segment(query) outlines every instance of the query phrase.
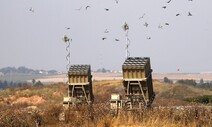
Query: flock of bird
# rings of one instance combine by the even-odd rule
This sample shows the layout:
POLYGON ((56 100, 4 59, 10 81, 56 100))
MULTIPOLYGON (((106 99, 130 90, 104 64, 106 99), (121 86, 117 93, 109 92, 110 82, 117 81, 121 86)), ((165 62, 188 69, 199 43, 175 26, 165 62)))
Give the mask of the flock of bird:
MULTIPOLYGON (((163 29, 164 26, 169 26, 169 24, 170 23, 166 22, 164 23, 162 24, 164 25, 159 24, 158 27, 159 29, 163 29)), ((144 13, 140 18, 139 16, 140 21, 142 19, 144 19, 144 16, 147 14, 144 13)), ((143 25, 146 27, 150 26, 149 25, 146 21, 143 25)), ((167 7, 167 5, 165 5, 161 7, 163 8, 161 9, 166 9, 167 7)), ((192 16, 192 13, 189 11, 187 16, 192 16)), ((172 0, 169 0, 165 3, 170 4, 172 0)), ((178 13, 174 16, 178 16, 177 17, 181 15, 182 14, 178 13)), ((152 38, 148 36, 147 39, 149 40, 152 38)), ((187 0, 191 2, 194 0, 187 0)))
MULTIPOLYGON (((83 6, 80 7, 75 9, 75 11, 80 11, 84 8, 86 12, 88 10, 90 10, 88 9, 92 7, 88 5, 84 7, 83 6)), ((167 22, 166 22, 164 23, 162 24, 164 25, 159 24, 158 27, 159 29, 163 29, 164 26, 168 26, 171 25, 167 22)), ((139 20, 144 20, 146 15, 146 13, 143 14, 143 15, 139 17, 139 20)), ((143 25, 143 26, 147 28, 148 26, 149 28, 149 23, 145 21, 143 25)), ((106 28, 104 31, 104 34, 108 34, 109 32, 108 28, 107 30, 106 28)), ((33 8, 32 7, 28 10, 33 13, 35 12, 33 8)), ((162 9, 167 9, 168 5, 164 5, 163 7, 162 5, 162 9)), ((187 15, 188 16, 193 16, 191 12, 189 11, 187 15)), ((173 1, 171 0, 169 0, 165 2, 168 4, 169 4, 173 1)), ((103 38, 102 36, 102 40, 106 40, 108 38, 104 36, 103 38)), ((111 9, 107 8, 104 8, 105 11, 109 11, 111 9)), ((181 15, 182 14, 178 13, 174 16, 178 16, 177 17, 181 15)), ((119 2, 119 0, 115 0, 115 3, 118 4, 119 2)), ((117 38, 113 39, 116 41, 121 41, 117 38)), ((66 30, 68 30, 71 28, 69 27, 65 27, 66 30)), ((146 38, 149 40, 152 38, 149 36, 146 38)), ((194 0, 187 0, 191 2, 194 0)))
MULTIPOLYGON (((84 8, 86 11, 90 8, 92 7, 88 5, 84 7, 82 6, 80 7, 75 9, 76 11, 80 11, 84 8)), ((109 33, 108 29, 105 29, 104 33, 106 34, 109 33)), ((109 11, 111 9, 107 8, 104 8, 105 11, 109 11)), ((118 4, 119 2, 119 0, 115 0, 115 3, 118 4)), ((106 37, 102 37, 102 40, 106 40, 107 38, 106 37)), ((121 41, 119 39, 116 38, 113 40, 117 41, 121 41)))

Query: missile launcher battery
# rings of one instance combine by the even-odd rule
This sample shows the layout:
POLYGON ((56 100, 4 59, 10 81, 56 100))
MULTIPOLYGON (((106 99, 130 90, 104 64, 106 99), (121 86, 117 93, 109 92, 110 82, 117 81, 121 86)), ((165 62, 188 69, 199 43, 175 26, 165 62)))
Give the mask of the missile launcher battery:
POLYGON ((152 70, 150 64, 150 58, 146 57, 128 57, 125 61, 122 66, 123 76, 123 82, 125 93, 125 97, 126 101, 125 104, 127 109, 140 109, 145 106, 150 106, 152 102, 154 99, 155 95, 153 91, 152 76, 152 70))
POLYGON ((92 104, 94 99, 92 88, 92 77, 91 72, 90 65, 71 65, 68 72, 68 97, 64 97, 63 105, 64 104, 72 105, 81 104, 92 104))

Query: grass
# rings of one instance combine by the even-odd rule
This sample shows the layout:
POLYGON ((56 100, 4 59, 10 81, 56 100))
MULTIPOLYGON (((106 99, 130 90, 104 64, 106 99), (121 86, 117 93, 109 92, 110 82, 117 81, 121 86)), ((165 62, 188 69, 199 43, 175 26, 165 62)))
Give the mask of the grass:
POLYGON ((194 97, 202 95, 212 95, 212 91, 200 89, 188 86, 184 86, 180 84, 165 84, 156 80, 154 82, 154 90, 156 93, 156 97, 153 103, 151 108, 145 110, 134 112, 120 111, 117 117, 110 113, 109 105, 110 93, 123 93, 121 80, 112 80, 110 81, 93 81, 93 91, 95 98, 94 102, 93 107, 85 106, 81 106, 76 109, 73 109, 65 112, 67 121, 63 122, 59 121, 60 116, 63 111, 62 102, 63 98, 67 93, 67 85, 63 84, 55 84, 46 86, 38 87, 30 87, 14 88, 10 89, 0 90, 0 126, 24 126, 28 127, 35 126, 39 124, 49 127, 57 127, 59 126, 64 127, 68 126, 75 127, 81 127, 79 126, 88 127, 135 127, 140 126, 145 127, 162 126, 160 127, 195 126, 212 126, 212 109, 196 107, 203 104, 193 103, 183 101, 183 98, 188 97, 194 97), (34 97, 35 100, 41 98, 46 101, 40 103, 29 103, 28 101, 17 103, 13 103, 22 98, 26 98, 31 99, 34 97), (173 108, 159 108, 159 106, 177 106, 180 105, 192 105, 192 108, 186 108, 181 110, 173 108))

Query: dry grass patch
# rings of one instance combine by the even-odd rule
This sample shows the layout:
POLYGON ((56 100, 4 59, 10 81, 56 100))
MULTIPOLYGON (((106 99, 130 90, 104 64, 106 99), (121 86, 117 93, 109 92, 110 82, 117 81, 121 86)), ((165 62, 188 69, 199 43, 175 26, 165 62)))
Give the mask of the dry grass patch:
MULTIPOLYGON (((164 109, 154 108, 149 109, 136 112, 131 112, 121 111, 118 116, 113 116, 110 112, 109 106, 110 94, 113 93, 119 93, 124 95, 123 90, 122 80, 112 80, 106 81, 93 81, 93 91, 95 98, 95 102, 92 107, 86 106, 81 106, 74 110, 69 111, 71 112, 66 111, 66 115, 68 115, 67 121, 63 122, 59 121, 59 114, 63 111, 62 104, 63 97, 67 95, 67 85, 63 84, 58 84, 46 86, 38 87, 32 87, 12 89, 0 90, 0 126, 13 126, 16 121, 17 126, 36 126, 36 124, 40 124, 43 126, 59 127, 57 126, 65 127, 69 126, 70 127, 134 127, 141 126, 152 127, 159 126, 163 127, 188 126, 212 126, 212 110, 201 108, 193 108, 181 110, 165 108, 164 109)), ((211 91, 203 90, 191 87, 175 84, 170 85, 162 83, 158 81, 153 82, 155 93, 156 91, 156 97, 153 103, 153 106, 167 106, 188 105, 192 105, 192 103, 186 102, 179 99, 185 96, 198 96, 204 93, 209 95, 211 91)))

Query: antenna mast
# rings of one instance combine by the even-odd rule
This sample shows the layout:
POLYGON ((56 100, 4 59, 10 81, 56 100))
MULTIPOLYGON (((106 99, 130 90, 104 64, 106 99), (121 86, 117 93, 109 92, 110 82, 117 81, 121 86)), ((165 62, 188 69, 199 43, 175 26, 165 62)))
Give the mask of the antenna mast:
POLYGON ((63 37, 63 41, 67 44, 66 49, 67 53, 66 57, 67 63, 66 68, 68 72, 70 65, 70 41, 72 41, 72 39, 71 39, 67 36, 66 35, 63 37))
POLYGON ((126 33, 125 35, 126 39, 126 44, 125 48, 126 56, 126 60, 130 55, 128 47, 129 48, 130 41, 128 37, 129 27, 127 23, 125 22, 126 23, 122 26, 124 30, 126 33))

